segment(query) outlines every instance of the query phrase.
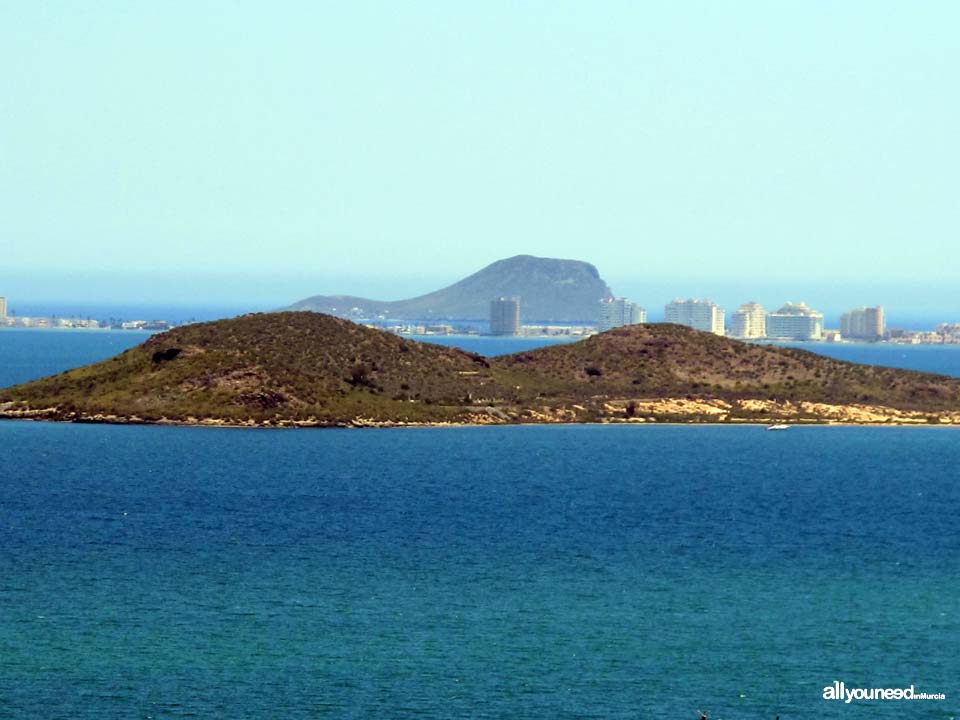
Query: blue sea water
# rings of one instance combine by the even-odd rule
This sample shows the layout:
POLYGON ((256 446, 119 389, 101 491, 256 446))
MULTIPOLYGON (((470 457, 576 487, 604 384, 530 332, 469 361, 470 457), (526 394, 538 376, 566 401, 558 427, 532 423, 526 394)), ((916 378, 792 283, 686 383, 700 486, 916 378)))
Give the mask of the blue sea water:
POLYGON ((809 427, 774 434, 750 427, 528 427, 343 431, 254 431, 190 428, 86 426, 3 422, 0 433, 0 703, 5 717, 688 718, 700 707, 716 718, 953 717, 960 708, 960 532, 959 442, 953 429, 809 427), (822 688, 836 680, 855 686, 907 687, 947 693, 945 702, 834 704, 821 699, 822 688))
MULTIPOLYGON (((799 427, 773 434, 756 427, 601 426, 295 431, 72 425, 0 421, 0 718, 692 718, 702 708, 713 718, 955 718, 960 708, 960 434, 953 428, 799 427), (946 701, 836 703, 822 700, 822 689, 837 679, 853 686, 903 687, 946 694, 946 701)), ((0 331, 0 380, 89 360, 142 340, 131 335, 0 331)))
POLYGON ((531 350, 536 348, 569 343, 577 340, 560 337, 517 337, 466 335, 454 335, 448 336, 428 335, 416 336, 407 336, 413 340, 451 347, 457 347, 489 357, 531 350))
POLYGON ((70 330, 5 328, 0 331, 0 388, 36 379, 106 359, 145 341, 151 334, 143 331, 99 330, 70 330))

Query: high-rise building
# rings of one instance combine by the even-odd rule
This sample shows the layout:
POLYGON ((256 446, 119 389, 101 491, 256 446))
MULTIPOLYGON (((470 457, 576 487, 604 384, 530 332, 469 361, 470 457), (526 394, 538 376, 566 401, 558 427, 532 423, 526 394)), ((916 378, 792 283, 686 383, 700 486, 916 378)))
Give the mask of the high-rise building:
POLYGON ((842 315, 840 332, 841 336, 855 339, 874 340, 881 339, 885 333, 885 320, 883 306, 869 308, 863 307, 856 308, 842 315))
POLYGON ((885 319, 885 314, 882 306, 866 309, 866 322, 867 330, 874 338, 879 339, 884 337, 886 332, 885 319))
POLYGON ((766 311, 761 305, 755 302, 749 302, 740 306, 731 319, 730 335, 736 338, 745 339, 766 338, 766 311))
POLYGON ((599 330, 604 331, 627 325, 646 323, 646 311, 643 307, 624 298, 609 298, 601 301, 599 330))
POLYGON ((780 339, 795 340, 821 340, 823 333, 823 314, 816 311, 806 306, 803 302, 796 304, 789 302, 776 311, 767 315, 766 322, 767 337, 780 339))
POLYGON ((0 320, 5 320, 7 316, 7 310, 6 301, 5 297, 0 297, 0 320))
POLYGON ((501 298, 490 301, 490 334, 495 335, 518 335, 520 328, 520 303, 518 298, 501 298))
POLYGON ((665 306, 665 322, 681 324, 695 329, 720 335, 724 335, 724 310, 709 300, 696 300, 692 299, 686 300, 675 299, 665 306))

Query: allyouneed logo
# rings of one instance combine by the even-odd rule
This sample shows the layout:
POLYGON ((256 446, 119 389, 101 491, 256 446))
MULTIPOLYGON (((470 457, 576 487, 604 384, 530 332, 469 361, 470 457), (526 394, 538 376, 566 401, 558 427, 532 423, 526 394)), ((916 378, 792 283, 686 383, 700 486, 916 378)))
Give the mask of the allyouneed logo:
POLYGON ((914 685, 904 688, 848 688, 843 681, 835 681, 834 684, 823 689, 823 699, 843 701, 848 704, 855 700, 944 700, 946 696, 942 693, 928 693, 915 691, 914 685))

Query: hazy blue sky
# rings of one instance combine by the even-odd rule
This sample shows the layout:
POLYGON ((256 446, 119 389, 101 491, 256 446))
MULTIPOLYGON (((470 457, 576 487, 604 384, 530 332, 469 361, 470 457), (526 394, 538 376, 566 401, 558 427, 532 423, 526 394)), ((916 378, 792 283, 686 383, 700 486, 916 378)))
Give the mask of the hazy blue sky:
POLYGON ((109 301, 165 299, 260 306, 291 301, 308 294, 344 292, 394 298, 444 285, 498 258, 522 252, 592 261, 617 290, 655 308, 674 295, 712 296, 730 304, 756 298, 769 304, 802 299, 820 306, 879 302, 911 312, 943 306, 959 321, 960 133, 960 4, 953 2, 788 2, 420 3, 220 2, 0 2, 0 293, 9 297, 109 301))

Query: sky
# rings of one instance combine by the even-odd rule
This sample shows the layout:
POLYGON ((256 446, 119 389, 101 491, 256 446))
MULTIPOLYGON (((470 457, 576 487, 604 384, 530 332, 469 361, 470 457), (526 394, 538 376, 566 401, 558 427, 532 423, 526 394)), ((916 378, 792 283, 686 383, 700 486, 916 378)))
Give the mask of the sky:
POLYGON ((729 308, 753 298, 772 306, 799 299, 830 313, 854 305, 883 303, 892 318, 934 313, 960 322, 959 256, 960 78, 960 4, 953 2, 733 2, 274 2, 29 2, 0 0, 0 292, 13 303, 171 303, 267 309, 314 294, 346 293, 393 300, 443 287, 497 259, 521 253, 584 260, 595 264, 614 291, 655 309, 673 297, 711 297, 729 308))

